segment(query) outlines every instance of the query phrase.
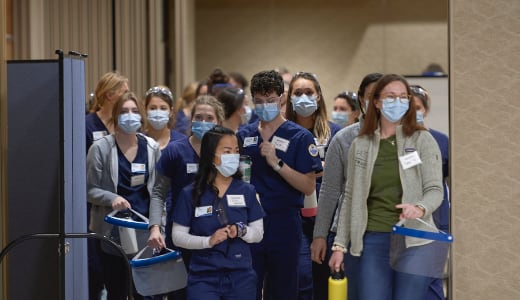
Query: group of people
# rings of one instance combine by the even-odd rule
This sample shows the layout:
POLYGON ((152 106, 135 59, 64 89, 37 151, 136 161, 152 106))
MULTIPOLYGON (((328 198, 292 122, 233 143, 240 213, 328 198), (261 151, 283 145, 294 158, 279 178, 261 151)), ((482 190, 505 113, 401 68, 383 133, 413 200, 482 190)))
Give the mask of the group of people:
MULTIPOLYGON (((447 230, 449 218, 449 205, 446 185, 448 154, 447 136, 427 127, 424 122, 430 107, 429 93, 421 86, 412 86, 400 75, 372 73, 364 77, 357 92, 341 92, 335 98, 330 119, 317 75, 307 72, 293 74, 276 70, 258 72, 248 81, 238 73, 228 74, 216 68, 206 81, 187 85, 179 102, 167 86, 156 86, 149 89, 142 100, 130 91, 128 79, 117 72, 106 73, 98 83, 90 112, 86 115, 88 217, 90 230, 118 241, 118 229, 102 220, 112 211, 126 212, 129 208, 149 218, 149 232, 141 247, 180 249, 189 275, 187 288, 167 295, 171 299, 328 299, 327 281, 331 272, 344 270, 348 277, 350 299, 444 299, 441 280, 401 274, 388 266, 391 226, 403 218, 411 228, 425 229, 419 218, 431 226, 447 230), (250 160, 250 176, 246 182, 240 169, 241 157, 250 160), (398 158, 413 153, 418 156, 404 167, 398 158), (244 91, 249 85, 250 97, 244 91)), ((90 299, 99 299, 100 290, 106 288, 108 299, 125 299, 127 291, 123 261, 92 240, 89 244, 89 283, 90 299)), ((134 299, 162 299, 165 295, 141 296, 134 290, 134 299)))

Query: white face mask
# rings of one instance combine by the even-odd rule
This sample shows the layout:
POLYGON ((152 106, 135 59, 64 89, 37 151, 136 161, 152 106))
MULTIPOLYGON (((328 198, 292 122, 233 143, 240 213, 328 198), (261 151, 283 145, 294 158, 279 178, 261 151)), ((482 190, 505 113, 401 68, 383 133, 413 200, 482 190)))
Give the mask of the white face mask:
POLYGON ((160 130, 164 128, 167 124, 169 121, 169 111, 155 109, 157 110, 149 110, 147 115, 147 119, 151 126, 156 130, 160 130))
POLYGON ((237 172, 239 166, 240 154, 221 154, 220 157, 221 161, 221 165, 215 165, 216 169, 225 177, 229 177, 233 175, 237 172))

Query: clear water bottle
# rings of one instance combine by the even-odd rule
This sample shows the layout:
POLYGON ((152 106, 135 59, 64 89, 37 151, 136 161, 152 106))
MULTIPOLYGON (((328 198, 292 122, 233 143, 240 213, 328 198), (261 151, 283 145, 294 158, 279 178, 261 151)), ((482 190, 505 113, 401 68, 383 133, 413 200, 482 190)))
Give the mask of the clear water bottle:
POLYGON ((251 157, 247 155, 241 155, 240 157, 239 168, 243 176, 243 181, 249 183, 250 183, 251 171, 251 166, 252 162, 251 161, 251 157))

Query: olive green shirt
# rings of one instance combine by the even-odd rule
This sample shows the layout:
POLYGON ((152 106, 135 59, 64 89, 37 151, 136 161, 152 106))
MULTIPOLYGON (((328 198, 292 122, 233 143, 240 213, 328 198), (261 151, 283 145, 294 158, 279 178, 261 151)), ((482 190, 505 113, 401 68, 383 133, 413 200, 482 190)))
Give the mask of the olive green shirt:
POLYGON ((401 203, 402 191, 401 182, 399 174, 399 165, 395 135, 386 139, 381 139, 378 153, 373 170, 369 195, 367 201, 368 214, 367 227, 366 231, 386 232, 390 232, 393 225, 399 221, 399 211, 395 206, 401 203))

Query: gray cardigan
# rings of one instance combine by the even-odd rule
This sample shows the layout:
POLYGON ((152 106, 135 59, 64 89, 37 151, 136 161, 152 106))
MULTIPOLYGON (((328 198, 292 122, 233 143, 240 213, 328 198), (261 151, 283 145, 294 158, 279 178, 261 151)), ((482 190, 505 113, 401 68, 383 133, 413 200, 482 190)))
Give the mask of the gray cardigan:
POLYGON ((346 180, 348 162, 347 159, 348 152, 352 142, 358 135, 360 128, 360 123, 355 123, 338 131, 331 141, 328 148, 325 159, 324 171, 318 201, 318 210, 315 222, 313 238, 321 237, 326 239, 330 230, 335 231, 334 225, 332 230, 331 225, 336 208, 341 201, 340 197, 343 193, 346 180))
MULTIPOLYGON (((104 137, 93 144, 90 148, 87 155, 87 199, 92 205, 90 219, 90 230, 108 236, 113 227, 104 221, 104 217, 112 211, 112 201, 117 197, 118 173, 118 153, 114 135, 112 134, 104 137)), ((148 150, 148 169, 149 175, 147 183, 147 188, 150 196, 156 180, 156 175, 155 166, 161 155, 159 144, 150 138, 138 133, 138 134, 146 139, 148 150)))
MULTIPOLYGON (((369 193, 373 167, 379 151, 380 133, 378 128, 373 136, 360 136, 354 140, 350 148, 348 158, 349 162, 345 192, 340 212, 337 233, 334 243, 346 248, 349 241, 351 242, 350 252, 356 256, 361 255, 363 248, 363 236, 366 230, 368 214, 367 205, 367 200, 369 193)), ((443 197, 442 174, 442 161, 440 151, 436 142, 429 132, 421 130, 408 137, 404 136, 401 125, 396 129, 397 152, 399 156, 406 154, 405 149, 415 149, 419 155, 422 163, 404 170, 399 162, 399 171, 403 193, 400 203, 419 204, 426 209, 423 220, 435 227, 431 213, 441 204, 443 197)), ((411 228, 428 231, 433 229, 416 220, 407 220, 405 225, 411 228)), ((410 237, 406 237, 406 246, 414 246, 425 244, 425 240, 410 237)))

